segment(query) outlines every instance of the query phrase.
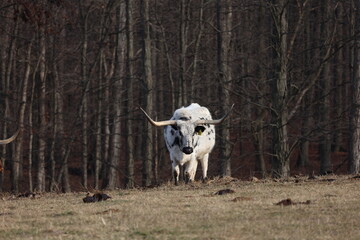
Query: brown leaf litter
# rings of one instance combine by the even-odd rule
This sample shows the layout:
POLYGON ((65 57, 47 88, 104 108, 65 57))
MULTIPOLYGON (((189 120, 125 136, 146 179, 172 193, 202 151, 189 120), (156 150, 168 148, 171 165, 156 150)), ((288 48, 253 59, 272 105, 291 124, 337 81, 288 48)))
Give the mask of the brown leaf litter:
POLYGON ((301 204, 308 205, 312 202, 309 200, 308 200, 304 202, 294 202, 292 199, 288 198, 283 200, 282 200, 275 204, 275 205, 284 206, 297 205, 301 204))
POLYGON ((216 192, 213 193, 213 195, 223 195, 228 194, 235 193, 235 191, 231 189, 224 189, 220 190, 216 192))
POLYGON ((85 198, 83 198, 83 202, 86 203, 98 202, 102 201, 106 201, 107 199, 111 198, 110 196, 104 193, 96 193, 92 196, 91 197, 89 192, 85 198))

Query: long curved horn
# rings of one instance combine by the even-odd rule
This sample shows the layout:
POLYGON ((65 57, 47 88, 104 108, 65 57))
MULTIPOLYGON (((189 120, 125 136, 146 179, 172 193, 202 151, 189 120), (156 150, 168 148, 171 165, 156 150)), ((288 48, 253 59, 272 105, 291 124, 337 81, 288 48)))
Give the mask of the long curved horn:
POLYGON ((232 110, 234 106, 234 104, 233 104, 230 109, 222 118, 214 120, 200 120, 196 121, 196 124, 199 125, 204 124, 208 124, 217 125, 223 122, 228 116, 232 110))
POLYGON ((144 113, 148 120, 152 125, 160 127, 163 126, 172 125, 176 125, 176 121, 174 120, 160 121, 156 121, 152 120, 150 116, 140 107, 140 110, 144 113))
POLYGON ((13 141, 14 139, 15 141, 15 139, 19 133, 20 129, 18 129, 16 133, 11 137, 7 139, 1 140, 0 141, 0 145, 8 144, 9 143, 13 141))

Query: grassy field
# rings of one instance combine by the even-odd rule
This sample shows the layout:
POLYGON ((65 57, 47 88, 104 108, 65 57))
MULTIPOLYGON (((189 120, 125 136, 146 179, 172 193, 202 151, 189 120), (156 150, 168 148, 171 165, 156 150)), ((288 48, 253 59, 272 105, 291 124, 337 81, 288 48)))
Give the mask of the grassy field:
POLYGON ((33 198, 14 197, 10 195, 3 195, 0 207, 0 239, 160 239, 360 239, 360 179, 349 176, 329 176, 325 178, 309 179, 305 177, 292 179, 288 181, 240 181, 233 179, 216 179, 204 184, 199 182, 175 187, 169 184, 156 188, 144 190, 122 190, 105 192, 113 198, 106 201, 93 203, 83 203, 82 199, 87 194, 83 193, 37 195, 33 198), (289 197, 294 204, 286 206, 275 204, 289 197), (233 193, 218 195, 214 194, 221 189, 232 189, 233 193))

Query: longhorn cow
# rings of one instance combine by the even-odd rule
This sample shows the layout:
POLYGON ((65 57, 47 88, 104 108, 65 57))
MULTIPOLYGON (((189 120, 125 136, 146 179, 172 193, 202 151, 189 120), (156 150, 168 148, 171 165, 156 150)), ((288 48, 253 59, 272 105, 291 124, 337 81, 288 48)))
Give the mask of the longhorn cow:
POLYGON ((194 181, 198 163, 199 161, 202 167, 202 175, 204 182, 207 178, 208 162, 209 155, 215 144, 215 130, 214 125, 222 123, 232 110, 233 106, 231 107, 230 111, 221 118, 214 121, 209 111, 206 107, 203 107, 196 103, 192 103, 191 105, 176 110, 170 120, 162 121, 155 121, 141 108, 140 108, 151 124, 158 127, 165 126, 164 133, 165 142, 168 150, 169 150, 172 167, 173 177, 175 181, 175 185, 178 185, 180 173, 180 166, 185 166, 185 182, 194 181))

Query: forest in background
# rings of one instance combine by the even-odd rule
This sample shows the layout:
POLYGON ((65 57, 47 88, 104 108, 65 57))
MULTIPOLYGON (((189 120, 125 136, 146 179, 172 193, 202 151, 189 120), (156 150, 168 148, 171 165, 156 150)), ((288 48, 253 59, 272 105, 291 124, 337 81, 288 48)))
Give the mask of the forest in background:
POLYGON ((164 144, 162 131, 148 124, 139 106, 157 121, 170 119, 174 110, 193 102, 208 107, 214 118, 221 117, 235 103, 234 109, 226 123, 217 127, 217 141, 209 162, 209 176, 260 177, 290 177, 294 166, 305 174, 326 174, 334 172, 333 152, 350 152, 345 164, 350 173, 359 173, 360 146, 358 128, 360 99, 359 88, 359 1, 349 0, 178 0, 87 0, 81 1, 59 0, 9 0, 0 3, 0 72, 1 138, 5 139, 20 129, 16 142, 1 147, 2 170, 0 185, 1 191, 70 191, 79 189, 113 189, 121 187, 153 186, 171 179, 170 161, 164 144), (317 152, 318 167, 314 169, 310 160, 312 152, 317 152))

